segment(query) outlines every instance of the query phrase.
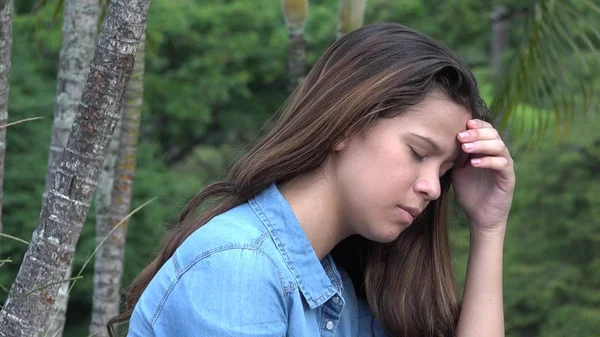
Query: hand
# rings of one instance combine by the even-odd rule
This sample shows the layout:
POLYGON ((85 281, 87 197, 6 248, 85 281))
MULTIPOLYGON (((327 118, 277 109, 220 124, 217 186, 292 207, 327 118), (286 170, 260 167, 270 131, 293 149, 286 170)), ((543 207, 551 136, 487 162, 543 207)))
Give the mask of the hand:
POLYGON ((461 146, 461 153, 452 173, 452 182, 458 203, 465 212, 469 221, 472 231, 475 230, 477 234, 492 234, 499 233, 504 234, 514 192, 515 182, 514 163, 505 144, 491 124, 481 120, 476 119, 467 121, 467 130, 458 134, 457 138, 461 146))

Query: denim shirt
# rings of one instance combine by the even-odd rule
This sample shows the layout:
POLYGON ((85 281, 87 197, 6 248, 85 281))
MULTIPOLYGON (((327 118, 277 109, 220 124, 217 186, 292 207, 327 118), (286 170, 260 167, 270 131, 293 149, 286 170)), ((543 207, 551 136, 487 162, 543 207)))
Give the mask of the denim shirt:
POLYGON ((276 186, 273 184, 247 202, 216 217, 190 235, 161 268, 146 288, 134 309, 129 325, 128 337, 149 336, 220 336, 276 336, 305 337, 328 336, 353 337, 386 336, 364 300, 357 298, 349 276, 342 270, 338 270, 330 254, 320 262, 291 208, 276 186))

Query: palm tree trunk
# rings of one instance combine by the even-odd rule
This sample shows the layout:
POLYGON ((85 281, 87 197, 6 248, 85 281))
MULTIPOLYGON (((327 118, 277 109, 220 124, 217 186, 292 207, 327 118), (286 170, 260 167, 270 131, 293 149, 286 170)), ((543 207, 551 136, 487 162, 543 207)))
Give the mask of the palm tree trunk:
MULTIPOLYGON (((122 118, 116 126, 102 170, 99 180, 98 188, 96 194, 96 246, 100 245, 103 239, 109 232, 108 228, 109 214, 111 203, 111 196, 114 183, 115 173, 115 169, 120 141, 122 118)), ((99 314, 96 303, 98 301, 96 293, 100 283, 102 283, 102 279, 98 272, 104 263, 103 256, 103 246, 99 246, 95 258, 94 291, 92 313, 92 318, 90 328, 90 335, 96 335, 93 333, 102 331, 98 318, 99 314)), ((133 72, 131 82, 133 80, 133 72)), ((120 115, 123 116, 123 111, 120 115)))
POLYGON ((303 35, 305 22, 307 17, 309 4, 307 0, 282 0, 282 10, 288 32, 289 42, 288 68, 289 76, 289 85, 291 90, 298 86, 303 80, 305 73, 306 56, 305 43, 303 35))
MULTIPOLYGON (((68 302, 68 298, 69 282, 62 282, 56 296, 56 300, 52 306, 49 318, 46 327, 38 332, 38 337, 61 337, 63 334, 64 327, 66 320, 66 314, 68 302)), ((72 262, 68 266, 65 279, 70 278, 72 271, 72 262)))
POLYGON ((12 32, 13 0, 0 0, 0 233, 2 233, 3 226, 2 225, 3 187, 4 175, 4 161, 6 146, 6 128, 3 126, 7 124, 8 116, 8 110, 9 78, 11 66, 12 32))
MULTIPOLYGON (((49 156, 48 166, 42 200, 46 200, 55 176, 57 167, 62 157, 69 135, 89 70, 89 64, 92 59, 96 45, 97 29, 101 10, 101 6, 98 0, 64 0, 64 21, 62 31, 62 40, 60 53, 55 107, 49 156)), ((60 285, 60 289, 52 307, 48 324, 40 335, 61 337, 65 322, 68 299, 68 292, 69 282, 65 282, 60 285)), ((70 264, 64 278, 68 279, 71 275, 72 266, 70 264)))
MULTIPOLYGON (((108 225, 111 200, 111 196, 115 178, 115 169, 121 137, 121 128, 122 118, 117 124, 104 162, 98 183, 98 189, 96 192, 96 247, 102 243, 102 239, 109 233, 108 225)), ((97 293, 97 288, 103 284, 102 275, 98 273, 104 263, 104 247, 100 246, 96 252, 94 263, 94 292, 92 310, 92 320, 90 324, 90 336, 99 336, 103 330, 106 330, 106 325, 102 328, 101 320, 97 319, 101 316, 96 304, 100 297, 97 293)), ((124 113, 121 112, 121 119, 124 113)), ((133 72, 131 82, 133 80, 133 72)))
MULTIPOLYGON (((107 236, 109 232, 109 215, 111 204, 111 197, 115 176, 115 169, 120 141, 120 137, 122 125, 122 120, 120 120, 115 129, 103 167, 99 180, 98 188, 96 194, 96 246, 102 244, 103 238, 107 236)), ((99 295, 99 288, 106 283, 99 271, 103 269, 105 262, 104 246, 100 246, 96 252, 94 270, 94 289, 92 311, 92 317, 89 329, 90 331, 90 336, 101 336, 102 332, 106 330, 106 325, 102 325, 103 310, 99 308, 97 303, 102 300, 103 295, 99 295)), ((121 116, 124 116, 122 111, 121 116)))
POLYGON ((339 17, 337 35, 337 39, 341 38, 344 35, 349 32, 359 28, 363 25, 365 11, 366 9, 366 0, 340 0, 339 17))
POLYGON ((502 75, 504 68, 503 55, 509 47, 509 35, 510 29, 509 12, 503 5, 494 5, 491 16, 492 24, 491 53, 491 65, 494 76, 498 78, 502 75))
POLYGON ((69 266, 95 191, 102 165, 121 109, 124 93, 133 68, 134 56, 144 29, 150 0, 112 0, 110 4, 87 80, 69 137, 53 183, 42 208, 38 225, 33 235, 17 276, 0 315, 0 337, 21 337, 34 335, 46 324, 51 306, 54 302, 60 283, 63 279, 69 266))
POLYGON ((92 59, 96 45, 97 28, 101 10, 101 6, 98 0, 64 0, 64 21, 62 31, 62 40, 59 58, 59 67, 57 77, 57 86, 54 118, 53 122, 48 166, 43 197, 45 199, 52 185, 58 164, 62 157, 69 135, 89 70, 89 64, 92 59))
POLYGON ((123 109, 123 116, 117 160, 112 191, 110 208, 105 226, 97 231, 97 240, 101 240, 111 233, 109 238, 99 250, 96 256, 94 280, 94 295, 90 328, 90 335, 108 337, 106 326, 109 320, 119 314, 120 293, 124 263, 124 250, 126 238, 128 219, 121 222, 129 213, 136 167, 136 156, 143 101, 143 84, 145 61, 145 40, 143 35, 137 51, 134 69, 126 91, 123 109))

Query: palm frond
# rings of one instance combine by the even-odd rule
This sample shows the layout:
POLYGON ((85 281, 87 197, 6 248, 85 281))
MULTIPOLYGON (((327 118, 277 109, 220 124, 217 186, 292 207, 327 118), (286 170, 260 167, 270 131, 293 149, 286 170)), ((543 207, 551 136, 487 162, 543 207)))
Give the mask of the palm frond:
POLYGON ((508 127, 512 140, 521 141, 540 142, 549 129, 554 128, 558 140, 571 131, 574 119, 586 116, 591 113, 598 98, 594 93, 593 80, 600 75, 597 70, 600 63, 600 30, 590 22, 600 22, 600 8, 586 0, 540 0, 535 4, 526 24, 525 35, 508 68, 496 89, 491 109, 495 116, 495 121, 500 130, 508 127))

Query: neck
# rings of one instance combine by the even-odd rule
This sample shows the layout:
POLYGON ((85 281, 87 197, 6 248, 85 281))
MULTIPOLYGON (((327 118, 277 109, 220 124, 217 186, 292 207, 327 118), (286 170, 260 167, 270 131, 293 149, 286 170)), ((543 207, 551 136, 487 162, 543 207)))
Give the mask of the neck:
POLYGON ((349 231, 345 229, 342 223, 335 191, 331 179, 327 179, 325 175, 315 171, 315 172, 303 175, 293 179, 279 186, 280 191, 291 207, 306 235, 319 260, 323 259, 337 244, 350 235, 349 231))

